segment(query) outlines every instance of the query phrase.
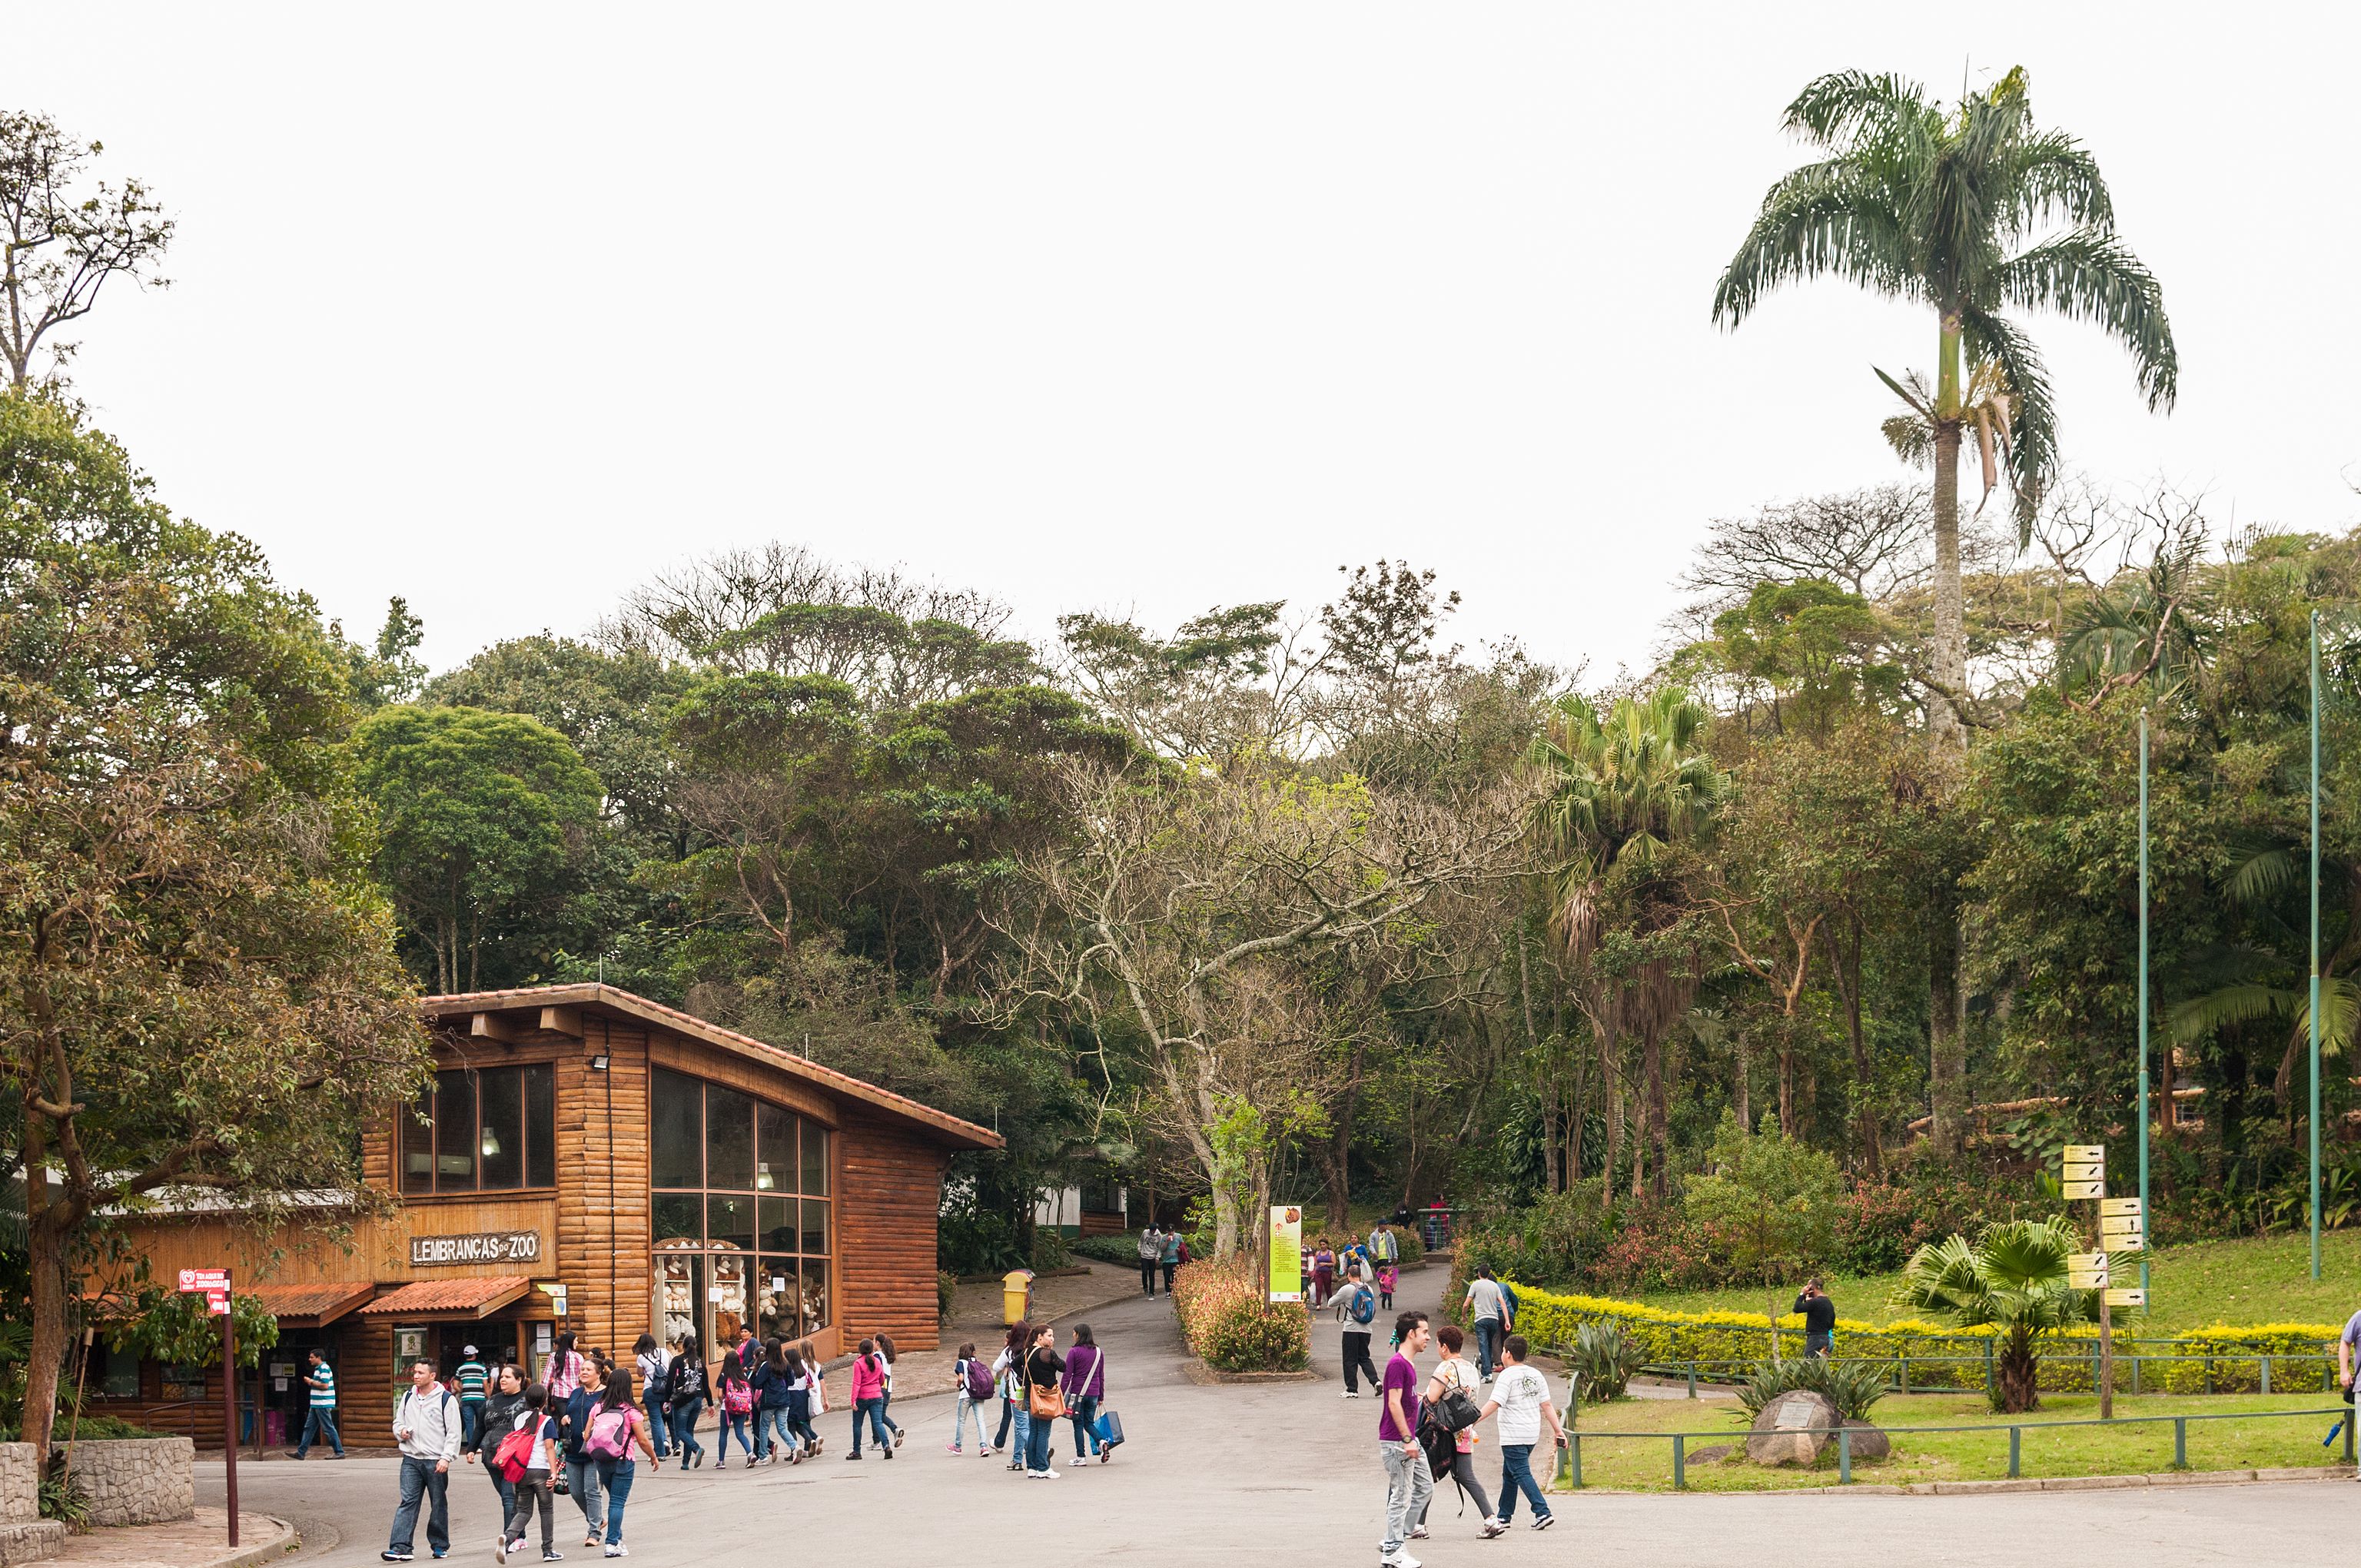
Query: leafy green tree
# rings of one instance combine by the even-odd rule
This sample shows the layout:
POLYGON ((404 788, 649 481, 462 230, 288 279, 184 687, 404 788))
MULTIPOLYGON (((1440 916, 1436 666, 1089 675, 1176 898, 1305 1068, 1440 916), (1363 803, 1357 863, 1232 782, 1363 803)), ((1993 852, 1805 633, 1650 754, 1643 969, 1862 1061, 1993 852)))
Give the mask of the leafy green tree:
POLYGON ((559 921, 574 886, 572 874, 599 826, 600 784, 563 736, 528 718, 467 708, 402 707, 380 710, 357 725, 351 740, 358 782, 380 814, 379 872, 407 927, 426 944, 434 982, 443 992, 480 989, 487 944, 499 950, 559 921))
POLYGON ((1780 1132, 1767 1113, 1759 1131, 1751 1133, 1726 1111, 1708 1152, 1708 1174, 1689 1179, 1684 1198, 1685 1209, 1730 1254, 1740 1268, 1761 1277, 1768 1297, 1774 1360, 1779 1354, 1779 1287, 1784 1271, 1806 1268, 1829 1253, 1844 1185, 1833 1157, 1780 1132))
POLYGON ((1921 1246, 1907 1264, 1893 1301, 1911 1310, 1944 1313, 1963 1327, 2000 1329, 2005 1337, 1995 1368, 1993 1405, 2000 1413, 2023 1413, 2039 1408, 2035 1336, 2040 1332, 2097 1320, 2099 1292, 2070 1287, 2068 1257, 2082 1249, 2079 1234, 2066 1220, 2004 1222, 1986 1228, 1971 1244, 1961 1234, 1921 1246))
POLYGON ((175 226, 146 187, 135 179, 118 184, 89 178, 89 163, 103 152, 102 144, 75 142, 46 115, 20 111, 0 112, 0 358, 5 358, 10 385, 24 389, 35 383, 34 358, 46 346, 52 359, 51 381, 56 380, 75 347, 52 334, 90 313, 105 284, 117 277, 142 286, 166 286, 158 269, 175 226))
POLYGON ((31 1316, 24 1437, 46 1444, 82 1267, 115 1219, 161 1195, 208 1192, 260 1225, 286 1218, 293 1193, 346 1187, 366 1207, 355 1133, 367 1112, 413 1095, 427 1061, 411 986, 395 956, 392 919, 370 875, 371 817, 348 778, 349 666, 307 602, 279 588, 249 543, 190 526, 155 501, 122 451, 60 400, 13 391, 0 400, 0 1174, 22 1174, 31 1316))

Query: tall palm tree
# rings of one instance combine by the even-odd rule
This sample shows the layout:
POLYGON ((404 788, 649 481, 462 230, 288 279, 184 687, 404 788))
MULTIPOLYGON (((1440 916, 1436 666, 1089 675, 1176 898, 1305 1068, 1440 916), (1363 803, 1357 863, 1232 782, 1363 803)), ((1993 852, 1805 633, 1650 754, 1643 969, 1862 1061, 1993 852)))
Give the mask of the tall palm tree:
POLYGON ((1642 935, 1660 929, 1677 916, 1677 891, 1653 873, 1675 847, 1701 832, 1722 793, 1722 775, 1701 748, 1707 710, 1680 689, 1668 687, 1645 697, 1620 697, 1607 712, 1577 696, 1560 700, 1532 743, 1529 759, 1544 772, 1548 786, 1534 809, 1534 835, 1550 867, 1551 925, 1574 968, 1589 975, 1604 1086, 1612 1086, 1616 1035, 1628 1025, 1641 1035, 1647 1142, 1654 1152, 1653 1184, 1660 1196, 1664 1189, 1668 1113, 1662 1050, 1664 1036, 1686 1005, 1691 982, 1675 965, 1661 959, 1609 983, 1592 966, 1611 917, 1619 916, 1642 935))
POLYGON ((2002 312, 2046 307, 2097 324, 2129 348, 2151 410, 2169 408, 2177 391, 2177 356, 2157 280, 2116 236, 2111 199, 2095 160, 2072 137, 2034 126, 2022 67, 1946 114, 1919 84, 1891 74, 1836 72, 1811 82, 1786 110, 1784 127, 1830 155, 1774 182, 1714 293, 1714 321, 1734 328, 1778 285, 1830 273, 1887 296, 1933 306, 1939 330, 1933 392, 1916 411, 1932 431, 1937 566, 1930 729, 1953 751, 1965 747, 1958 707, 1967 683, 1959 544, 1958 469, 1963 430, 1974 420, 1966 389, 1973 367, 1991 365, 2009 393, 2004 448, 2023 540, 2059 457, 2047 370, 2029 336, 2002 312))

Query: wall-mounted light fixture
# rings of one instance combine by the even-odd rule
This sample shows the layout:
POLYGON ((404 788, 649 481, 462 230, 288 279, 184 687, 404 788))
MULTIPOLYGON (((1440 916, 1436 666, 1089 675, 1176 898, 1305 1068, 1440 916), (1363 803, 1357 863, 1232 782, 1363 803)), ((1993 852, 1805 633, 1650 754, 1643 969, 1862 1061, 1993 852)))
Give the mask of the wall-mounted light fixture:
POLYGON ((609 1069, 609 1057, 605 1054, 599 1054, 591 1058, 589 1066, 593 1071, 604 1071, 609 1069))

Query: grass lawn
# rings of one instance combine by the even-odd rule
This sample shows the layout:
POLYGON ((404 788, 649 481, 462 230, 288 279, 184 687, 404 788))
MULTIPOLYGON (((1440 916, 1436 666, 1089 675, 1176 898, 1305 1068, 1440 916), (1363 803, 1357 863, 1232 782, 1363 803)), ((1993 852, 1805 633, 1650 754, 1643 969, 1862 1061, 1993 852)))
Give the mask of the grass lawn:
MULTIPOLYGON (((2097 1418, 2094 1395, 2045 1395, 2039 1410, 2013 1419, 1993 1415, 1982 1396, 1891 1396, 1873 1408, 1871 1420, 1886 1430, 1913 1426, 1973 1426, 1974 1431, 1894 1435, 1891 1460, 1853 1465, 1856 1485, 2005 1478, 2010 1422, 2023 1426, 2020 1475, 2035 1478, 2164 1472, 2172 1466, 2172 1423, 2130 1424, 2127 1418, 2184 1414, 2235 1418, 2190 1422, 2187 1442, 2189 1466, 2195 1471, 2324 1465, 2342 1462, 2343 1444, 2321 1445, 2335 1417, 2238 1420, 2237 1413, 2321 1409, 2333 1401, 2321 1395, 2120 1398, 2115 1400, 2116 1425, 2041 1430, 2041 1423, 2097 1418)), ((1630 1399, 1609 1405, 1584 1405, 1579 1415, 1586 1486, 1643 1490, 1670 1490, 1672 1444, 1662 1438, 1618 1438, 1593 1433, 1688 1433, 1688 1453, 1717 1443, 1742 1444, 1748 1418, 1735 1400, 1630 1399)), ((1744 1461, 1741 1447, 1729 1463, 1687 1464, 1686 1485, 1697 1490, 1790 1489, 1834 1485, 1838 1462, 1833 1447, 1817 1471, 1763 1468, 1744 1461)))
MULTIPOLYGON (((2323 1234, 2321 1279, 2309 1278, 2309 1238, 2304 1233, 2255 1239, 2191 1244, 2150 1253, 2150 1308, 2145 1316, 2128 1309, 2118 1312, 2117 1323, 2125 1332, 2176 1332, 2225 1322, 2235 1324, 2300 1321, 2341 1325, 2361 1304, 2361 1227, 2323 1234)), ((1828 1288, 1842 1317, 1881 1323, 1905 1314, 1887 1305, 1899 1275, 1863 1277, 1829 1277, 1828 1288)), ((1654 1295, 1645 1299, 1650 1306, 1683 1310, 1728 1310, 1762 1312, 1767 1304, 1764 1291, 1748 1288, 1654 1295)), ((1794 1299, 1791 1288, 1779 1300, 1783 1309, 1794 1299)))

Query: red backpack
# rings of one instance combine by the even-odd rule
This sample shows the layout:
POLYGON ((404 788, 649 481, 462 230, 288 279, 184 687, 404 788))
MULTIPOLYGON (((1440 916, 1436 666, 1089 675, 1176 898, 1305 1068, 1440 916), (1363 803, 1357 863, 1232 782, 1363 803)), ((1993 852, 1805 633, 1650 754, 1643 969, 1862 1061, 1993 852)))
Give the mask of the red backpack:
POLYGON ((513 1431, 502 1438, 494 1452, 491 1461, 503 1477, 512 1483, 522 1481, 529 1469, 534 1446, 540 1440, 544 1419, 537 1414, 526 1427, 513 1431))

